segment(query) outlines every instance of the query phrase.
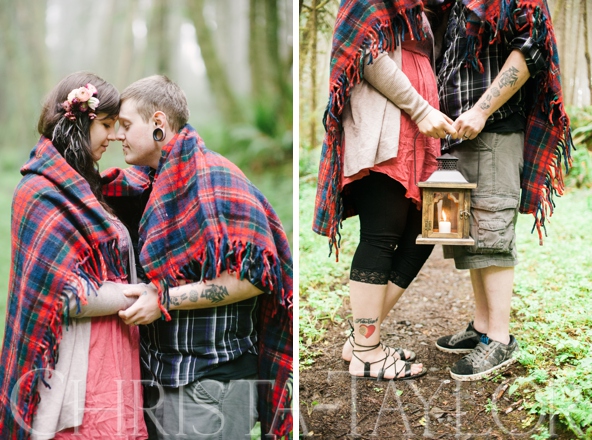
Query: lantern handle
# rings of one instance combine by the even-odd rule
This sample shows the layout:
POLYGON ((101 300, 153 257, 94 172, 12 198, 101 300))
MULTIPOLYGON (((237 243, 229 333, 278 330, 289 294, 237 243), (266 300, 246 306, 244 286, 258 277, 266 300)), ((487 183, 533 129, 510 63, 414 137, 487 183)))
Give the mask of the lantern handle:
MULTIPOLYGON (((477 145, 478 149, 478 153, 477 166, 478 164, 477 173, 477 187, 479 187, 480 169, 480 147, 481 146, 477 145)), ((451 136, 452 135, 448 134, 444 137, 449 146, 451 149, 450 144, 451 136)), ((415 162, 415 142, 414 144, 414 164, 415 162)), ((462 143, 464 139, 460 139, 460 143, 462 143)), ((416 138, 417 140, 417 134, 416 136, 415 140, 416 138)), ((417 181, 416 179, 416 183, 417 185, 417 181)))
MULTIPOLYGON (((417 187, 417 177, 416 154, 416 143, 420 132, 418 131, 415 136, 413 141, 414 165, 414 182, 417 187)), ((477 172, 477 187, 479 187, 480 169, 480 146, 477 144, 478 155, 477 164, 478 165, 477 172)), ((447 134, 445 139, 449 144, 451 139, 451 135, 447 134)), ((463 139, 460 139, 459 143, 463 143, 463 139)))

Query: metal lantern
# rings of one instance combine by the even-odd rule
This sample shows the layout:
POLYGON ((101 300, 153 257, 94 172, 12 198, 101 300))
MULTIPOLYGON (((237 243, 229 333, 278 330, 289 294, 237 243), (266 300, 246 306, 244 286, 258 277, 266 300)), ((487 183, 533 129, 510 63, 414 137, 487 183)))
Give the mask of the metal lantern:
POLYGON ((417 237, 416 243, 423 244, 473 245, 475 241, 469 236, 470 218, 470 191, 478 186, 473 183, 469 183, 457 169, 457 158, 449 154, 445 154, 437 159, 439 168, 424 182, 419 182, 418 186, 423 189, 422 222, 422 234, 417 237))

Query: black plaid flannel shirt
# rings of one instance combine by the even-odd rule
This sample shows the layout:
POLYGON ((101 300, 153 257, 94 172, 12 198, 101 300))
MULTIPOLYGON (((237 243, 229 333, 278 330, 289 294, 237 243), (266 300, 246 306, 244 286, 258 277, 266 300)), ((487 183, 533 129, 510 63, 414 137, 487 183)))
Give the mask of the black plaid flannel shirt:
MULTIPOLYGON (((466 62, 465 57, 467 51, 466 22, 467 15, 471 13, 463 4, 461 0, 457 0, 452 7, 445 36, 445 50, 439 64, 438 73, 438 83, 440 106, 440 110, 454 120, 466 111, 472 108, 485 92, 499 73, 510 53, 517 48, 524 54, 531 77, 544 69, 546 64, 537 45, 530 36, 528 32, 519 33, 512 23, 502 36, 502 44, 484 45, 479 56, 484 68, 484 73, 479 72, 466 62)), ((503 105, 488 118, 484 131, 487 131, 487 126, 496 121, 504 120, 515 114, 525 117, 524 106, 525 89, 521 88, 503 105)), ((526 22, 526 13, 523 12, 515 18, 518 25, 526 22)), ((457 140, 452 143, 461 142, 457 140)))

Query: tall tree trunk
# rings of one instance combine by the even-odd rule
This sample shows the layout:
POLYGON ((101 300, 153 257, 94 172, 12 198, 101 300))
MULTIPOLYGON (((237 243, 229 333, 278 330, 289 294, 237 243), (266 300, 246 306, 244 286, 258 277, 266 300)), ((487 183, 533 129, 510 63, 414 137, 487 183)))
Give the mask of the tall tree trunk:
POLYGON ((156 8, 155 10, 157 14, 154 25, 158 29, 158 33, 161 37, 157 43, 156 47, 157 49, 157 71, 164 75, 170 76, 170 61, 169 52, 171 44, 170 43, 170 37, 168 29, 169 8, 166 0, 156 0, 156 8))
POLYGON ((558 38, 558 48, 562 78, 562 87, 564 87, 564 99, 567 99, 566 94, 566 88, 569 83, 568 76, 568 71, 566 61, 567 56, 568 38, 566 31, 567 19, 565 0, 555 0, 555 3, 552 15, 554 30, 558 38))
POLYGON ((575 26, 572 26, 572 54, 571 56, 573 60, 572 76, 571 105, 578 105, 579 66, 581 64, 577 62, 582 48, 580 44, 577 44, 578 41, 581 41, 580 36, 582 33, 581 29, 582 17, 580 9, 580 3, 570 4, 570 11, 575 22, 575 26))
MULTIPOLYGON (((285 44, 288 50, 287 57, 284 62, 285 66, 285 70, 286 74, 290 73, 293 67, 294 61, 294 42, 288 37, 292 35, 294 31, 293 27, 294 19, 294 15, 293 8, 290 6, 284 8, 284 14, 286 25, 286 30, 282 36, 283 41, 290 41, 290 44, 285 44)), ((288 81, 292 85, 292 79, 290 74, 288 81)))
POLYGON ((250 0, 249 15, 249 61, 251 77, 251 86, 252 94, 256 102, 264 101, 265 92, 265 84, 267 83, 266 70, 266 46, 265 29, 263 25, 265 22, 265 10, 264 6, 260 0, 250 0))
MULTIPOLYGON (((170 76, 171 60, 169 54, 171 44, 168 29, 169 8, 166 0, 153 0, 153 3, 150 24, 148 28, 148 53, 152 54, 155 58, 155 69, 160 74, 170 76)), ((194 4, 193 0, 187 3, 194 4)), ((136 3, 134 0, 132 3, 136 3)))
POLYGON ((216 104, 221 112, 222 116, 227 123, 237 123, 243 120, 242 113, 240 109, 224 70, 214 44, 211 32, 206 22, 203 12, 205 0, 192 0, 187 2, 189 16, 193 21, 196 32, 198 42, 206 69, 206 72, 216 104))
MULTIPOLYGON (((286 83, 284 63, 280 53, 279 40, 279 29, 280 27, 277 0, 266 0, 266 12, 267 44, 270 63, 268 64, 273 72, 273 82, 269 82, 269 94, 276 97, 277 113, 281 121, 284 118, 285 104, 291 104, 290 96, 287 96, 290 92, 286 83)), ((283 125, 283 120, 282 122, 276 125, 283 125)))
POLYGON ((2 104, 0 107, 0 119, 6 123, 6 129, 8 137, 17 140, 21 130, 20 126, 21 122, 17 116, 21 108, 22 103, 15 99, 15 92, 19 94, 25 90, 19 87, 19 83, 12 83, 16 79, 15 75, 18 70, 15 65, 15 60, 17 60, 18 48, 16 47, 18 39, 13 24, 15 21, 15 14, 14 1, 10 0, 3 0, 0 4, 0 52, 2 56, 0 58, 0 71, 4 80, 0 82, 0 96, 2 104))
POLYGON ((300 83, 304 80, 303 76, 305 71, 306 65, 306 61, 308 58, 310 46, 309 43, 309 22, 310 16, 302 27, 299 26, 299 73, 300 83))
POLYGON ((124 10, 121 11, 123 16, 122 27, 120 30, 121 43, 119 49, 119 61, 117 67, 117 83, 121 90, 134 81, 138 79, 134 74, 134 66, 136 63, 134 47, 133 22, 136 13, 137 1, 126 2, 124 10))
POLYGON ((34 93, 47 91, 52 85, 48 57, 48 51, 45 44, 46 32, 46 17, 47 1, 38 1, 32 6, 24 7, 23 2, 19 2, 23 19, 21 29, 26 36, 27 46, 31 55, 30 60, 32 64, 29 73, 30 77, 37 85, 33 91, 34 93))
POLYGON ((589 99, 592 104, 592 61, 590 51, 589 29, 588 28, 589 23, 588 18, 588 0, 581 0, 583 10, 584 30, 585 56, 586 62, 587 82, 589 93, 589 99))
POLYGON ((266 0, 265 3, 266 8, 265 12, 266 20, 266 35, 268 54, 271 66, 274 71, 274 80, 275 88, 279 91, 283 90, 284 77, 283 76, 283 62, 280 55, 279 42, 279 20, 277 0, 266 0))
POLYGON ((118 27, 117 28, 118 21, 114 18, 119 11, 117 10, 120 3, 115 0, 107 0, 103 2, 105 11, 104 15, 104 19, 101 25, 101 29, 105 31, 98 36, 101 42, 97 59, 102 65, 107 66, 113 63, 113 49, 115 42, 124 43, 120 41, 117 41, 118 27))
POLYGON ((309 34, 311 41, 310 55, 311 77, 311 94, 310 98, 311 106, 310 135, 309 139, 310 143, 310 148, 316 148, 316 131, 317 127, 316 120, 316 110, 317 104, 316 100, 317 78, 317 50, 318 32, 317 27, 318 23, 317 18, 317 12, 318 0, 312 0, 309 34))
MULTIPOLYGON (((305 103, 309 97, 305 93, 308 83, 306 80, 305 74, 308 65, 307 65, 309 46, 308 21, 305 21, 304 25, 300 26, 301 20, 299 20, 299 52, 298 54, 299 60, 298 64, 299 68, 298 76, 300 85, 299 90, 299 103, 300 125, 301 132, 308 124, 308 118, 306 118, 305 103)), ((301 13, 299 18, 304 20, 306 16, 301 13)))

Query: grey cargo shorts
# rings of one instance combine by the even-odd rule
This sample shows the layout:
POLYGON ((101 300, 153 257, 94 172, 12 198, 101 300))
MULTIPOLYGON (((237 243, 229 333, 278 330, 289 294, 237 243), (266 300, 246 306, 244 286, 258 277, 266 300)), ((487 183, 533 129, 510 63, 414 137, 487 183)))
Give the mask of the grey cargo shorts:
POLYGON ((477 188, 472 190, 471 199, 470 235, 476 241, 474 246, 444 246, 444 255, 448 258, 454 257, 456 269, 478 269, 491 266, 512 267, 518 265, 515 228, 520 198, 520 183, 523 166, 524 132, 506 133, 494 133, 482 132, 475 139, 464 141, 449 152, 459 158, 458 169, 469 182, 477 183, 477 188))

